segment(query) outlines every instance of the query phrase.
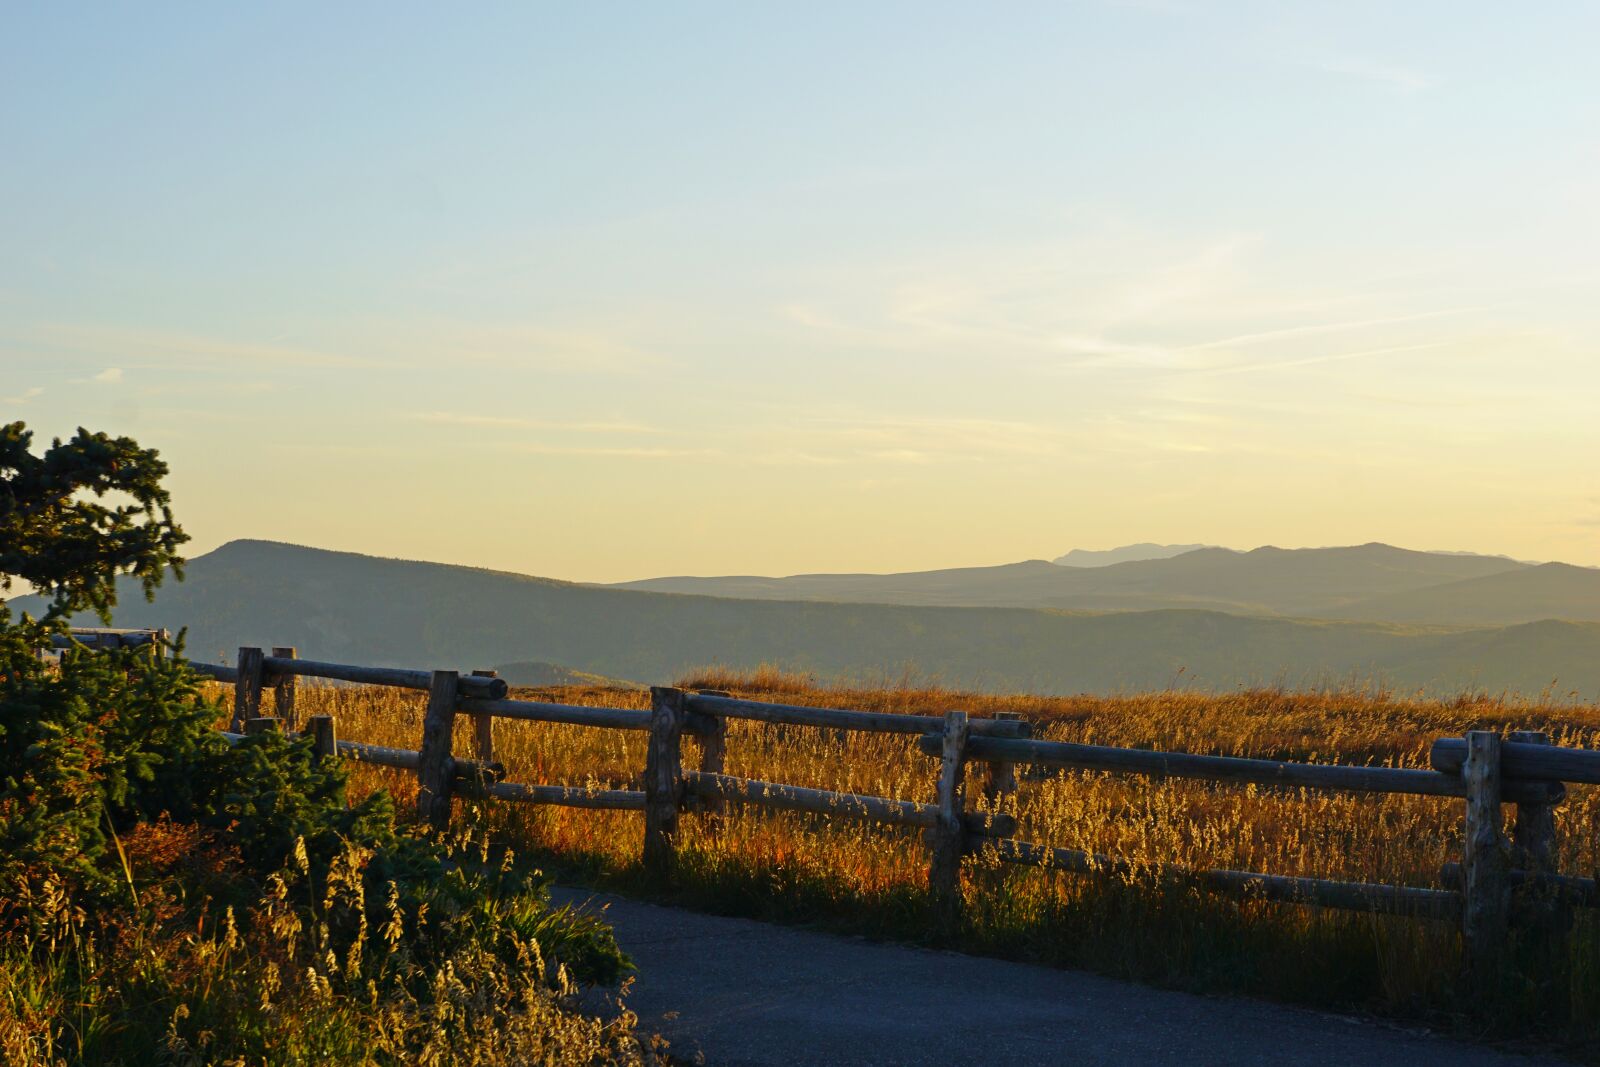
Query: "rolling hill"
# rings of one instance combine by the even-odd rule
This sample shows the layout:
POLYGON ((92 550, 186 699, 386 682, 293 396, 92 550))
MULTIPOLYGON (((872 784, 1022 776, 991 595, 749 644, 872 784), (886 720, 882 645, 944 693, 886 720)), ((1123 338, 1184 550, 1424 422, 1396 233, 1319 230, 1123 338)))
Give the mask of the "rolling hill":
POLYGON ((1097 614, 1007 607, 948 607, 717 598, 594 586, 444 564, 401 561, 259 541, 237 541, 189 562, 187 581, 163 586, 154 605, 143 602, 134 586, 126 587, 116 625, 188 627, 190 656, 199 659, 229 658, 238 645, 294 645, 313 658, 385 665, 477 667, 533 661, 587 673, 659 683, 699 666, 776 664, 825 676, 864 679, 909 675, 982 689, 1063 693, 1184 687, 1216 690, 1256 684, 1311 685, 1374 681, 1446 695, 1472 688, 1538 693, 1558 678, 1560 690, 1600 697, 1600 624, 1553 624, 1473 630, 1355 622, 1248 617, 1194 609, 1097 614))
MULTIPOLYGON (((1065 567, 1039 560, 998 566, 887 574, 815 574, 786 577, 662 578, 623 583, 615 588, 755 599, 820 600, 862 603, 1027 607, 1106 612, 1188 608, 1235 613, 1297 617, 1327 615, 1366 600, 1407 593, 1437 585, 1530 569, 1528 565, 1500 557, 1417 552, 1376 543, 1352 547, 1286 550, 1267 546, 1246 552, 1207 547, 1162 559, 1138 560, 1097 567, 1065 567)), ((1356 616, 1384 621, 1384 616, 1356 616)))
POLYGON ((1600 621, 1600 570, 1561 563, 1548 563, 1361 600, 1321 614, 1326 617, 1393 621, 1491 625, 1558 619, 1574 621, 1600 621))

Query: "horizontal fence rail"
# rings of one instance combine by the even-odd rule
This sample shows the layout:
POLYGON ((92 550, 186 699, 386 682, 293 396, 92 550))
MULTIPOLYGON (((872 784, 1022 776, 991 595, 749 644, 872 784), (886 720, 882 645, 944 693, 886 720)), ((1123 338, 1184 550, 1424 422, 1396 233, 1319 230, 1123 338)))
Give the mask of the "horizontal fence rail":
POLYGON ((980 843, 977 850, 991 854, 1004 862, 1087 874, 1146 875, 1198 884, 1205 888, 1239 898, 1301 903, 1347 910, 1372 911, 1443 920, 1458 920, 1461 912, 1461 894, 1451 891, 1213 869, 1195 870, 1176 867, 1139 865, 1120 858, 1002 838, 980 843))
MULTIPOLYGON (((857 794, 852 794, 703 772, 685 771, 684 778, 689 792, 703 797, 872 822, 928 828, 936 824, 939 812, 935 805, 857 794)), ((983 835, 1015 832, 1015 818, 1009 815, 966 812, 963 817, 968 833, 983 835)))
POLYGON ((149 647, 153 645, 164 648, 170 643, 170 636, 166 630, 101 628, 73 628, 67 632, 54 632, 49 635, 47 645, 37 650, 36 654, 42 662, 60 664, 62 655, 74 648, 97 650, 149 647))
POLYGON ((502 699, 493 700, 468 698, 461 701, 460 709, 471 714, 511 719, 628 730, 649 730, 651 713, 642 709, 622 709, 502 699))
MULTIPOLYGON (((1465 797, 1466 789, 1460 777, 1429 770, 1330 764, 1307 764, 1249 758, 1166 752, 1064 742, 976 738, 968 743, 968 753, 976 758, 1007 761, 1061 769, 1079 769, 1275 786, 1301 787, 1343 791, 1465 797)), ((1560 782, 1504 783, 1504 798, 1554 804, 1565 796, 1560 782)), ((926 754, 938 755, 938 738, 925 735, 918 744, 926 754)))
POLYGON ((481 798, 525 803, 558 805, 581 808, 617 810, 643 810, 646 795, 643 791, 611 789, 589 789, 582 787, 551 785, 535 785, 501 782, 472 787, 463 791, 481 798))
POLYGON ((343 740, 337 742, 337 754, 359 762, 415 771, 420 767, 420 753, 416 751, 392 748, 343 740))
POLYGON ((238 681, 237 667, 200 661, 189 660, 186 665, 197 673, 205 675, 217 681, 232 684, 238 681))
MULTIPOLYGON (((271 689, 290 677, 311 677, 355 683, 428 691, 432 671, 412 669, 361 666, 279 657, 261 657, 259 686, 271 689)), ((460 679, 463 694, 472 699, 502 700, 509 694, 509 686, 502 678, 467 675, 460 679)), ((239 667, 188 659, 187 665, 196 672, 221 682, 237 683, 241 677, 239 667)))
POLYGON ((316 715, 305 724, 318 754, 412 771, 418 777, 418 816, 442 828, 449 823, 452 797, 644 813, 643 865, 662 880, 673 878, 677 821, 682 811, 714 818, 730 803, 921 829, 929 846, 929 891, 937 921, 955 923, 962 912, 961 857, 978 854, 1009 864, 1095 875, 1157 878, 1245 901, 1260 900, 1460 923, 1468 971, 1489 975, 1514 922, 1540 924, 1555 935, 1570 929, 1569 907, 1600 907, 1600 882, 1553 871, 1556 839, 1553 808, 1566 798, 1566 783, 1600 784, 1600 751, 1555 747, 1544 734, 1517 731, 1506 738, 1483 730, 1433 742, 1429 769, 1308 763, 1034 740, 1030 724, 1016 716, 974 720, 958 710, 941 716, 849 710, 759 702, 717 692, 654 688, 649 710, 582 706, 513 699, 505 682, 489 672, 428 671, 354 666, 299 659, 294 650, 241 648, 236 666, 190 662, 195 671, 234 686, 234 720, 224 736, 235 744, 262 730, 295 727, 295 676, 415 689, 429 694, 417 750, 397 749, 337 739, 331 717, 316 715), (1436 797, 1465 801, 1462 859, 1440 869, 1441 888, 1377 884, 1219 869, 1199 870, 1145 863, 1015 839, 1018 819, 1008 811, 978 812, 966 808, 967 764, 987 766, 983 792, 992 805, 1005 805, 1017 789, 1016 766, 1193 779, 1218 783, 1436 797), (724 774, 727 721, 738 719, 777 726, 904 735, 939 763, 934 803, 839 792, 724 774), (648 754, 636 789, 505 782, 503 766, 493 760, 495 719, 645 732, 648 754), (458 758, 450 751, 456 714, 471 716, 477 759, 458 758), (682 767, 682 735, 699 738, 700 768, 682 767), (272 689, 276 716, 262 717, 263 689, 272 689), (1504 833, 1505 804, 1515 806, 1514 837, 1504 833), (1537 906, 1511 908, 1512 899, 1536 901, 1537 906))
MULTIPOLYGON (((1548 779, 1574 783, 1600 784, 1600 751, 1568 748, 1506 740, 1499 745, 1501 774, 1512 779, 1548 779)), ((1467 759, 1467 741, 1463 738, 1441 738, 1434 742, 1430 751, 1430 763, 1436 771, 1452 775, 1460 775, 1467 759)), ((1513 783, 1507 782, 1505 786, 1508 790, 1513 783)))
POLYGON ((98 628, 72 628, 69 634, 54 633, 50 636, 51 646, 55 649, 63 649, 79 645, 97 649, 131 647, 140 647, 168 640, 168 633, 164 630, 98 628))
MULTIPOLYGON (((265 657, 261 662, 266 679, 263 684, 272 684, 271 679, 286 676, 314 677, 332 680, 426 691, 430 688, 433 672, 413 669, 357 666, 291 658, 265 657)), ((509 688, 504 679, 466 675, 459 678, 457 683, 461 692, 467 696, 499 700, 508 696, 509 688)))
MULTIPOLYGON (((927 715, 865 712, 794 705, 773 704, 708 694, 690 694, 686 700, 689 710, 709 715, 758 721, 772 724, 806 726, 881 733, 926 734, 939 731, 943 725, 943 718, 927 715)), ((1032 727, 1025 720, 973 720, 971 727, 973 734, 988 737, 1020 738, 1029 736, 1032 727)))
MULTIPOLYGON (((1558 875, 1553 873, 1513 869, 1506 872, 1506 881, 1515 888, 1527 887, 1572 904, 1585 907, 1600 908, 1600 882, 1593 878, 1558 875)), ((1442 865, 1440 873, 1440 880, 1448 885, 1459 887, 1463 880, 1463 866, 1453 862, 1442 865)))

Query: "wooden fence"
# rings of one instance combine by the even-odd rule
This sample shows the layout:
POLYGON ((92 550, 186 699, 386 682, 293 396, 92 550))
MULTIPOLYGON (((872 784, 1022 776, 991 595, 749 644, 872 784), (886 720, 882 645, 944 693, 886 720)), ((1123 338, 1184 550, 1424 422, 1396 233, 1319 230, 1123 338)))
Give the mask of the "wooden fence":
POLYGON ((41 655, 48 659, 56 659, 64 649, 76 644, 93 649, 132 648, 155 644, 165 645, 171 637, 166 630, 98 628, 73 628, 69 634, 52 634, 50 648, 41 650, 41 655))
POLYGON ((1565 782, 1600 784, 1600 751, 1554 747, 1543 733, 1474 731, 1433 744, 1429 769, 1298 763, 1034 740, 1029 722, 1010 715, 974 720, 960 710, 936 716, 815 708, 738 699, 721 692, 652 687, 650 710, 588 707, 509 699, 506 683, 489 672, 424 671, 342 665, 299 659, 292 648, 240 648, 235 667, 192 663, 193 668, 235 688, 232 739, 267 729, 297 730, 294 679, 312 677, 427 691, 417 750, 400 750, 336 739, 332 718, 315 716, 304 725, 320 753, 415 771, 419 779, 418 815, 436 828, 449 825, 453 796, 643 812, 642 859, 647 871, 670 881, 679 816, 685 813, 716 814, 729 802, 922 828, 929 848, 929 887, 942 923, 954 925, 961 914, 960 868, 963 856, 982 852, 1006 863, 1097 875, 1129 873, 1135 866, 1118 858, 1015 839, 1015 817, 967 810, 967 770, 972 763, 985 768, 982 790, 991 800, 1015 792, 1017 765, 1279 787, 1460 798, 1465 814, 1461 863, 1445 865, 1437 888, 1385 885, 1227 870, 1139 869, 1217 894, 1460 923, 1469 970, 1488 974, 1502 961, 1514 923, 1547 940, 1569 930, 1571 907, 1600 907, 1596 880, 1555 873, 1556 833, 1553 808, 1565 799, 1565 782), (732 719, 833 730, 912 735, 920 751, 938 760, 937 784, 931 803, 843 793, 725 775, 726 723, 732 719), (500 718, 648 732, 642 789, 593 789, 507 782, 494 756, 493 723, 500 718), (456 715, 473 718, 474 754, 459 758, 451 750, 456 715), (699 738, 700 767, 684 768, 681 743, 685 733, 699 738), (262 715, 264 692, 274 691, 274 715, 262 715), (1514 806, 1513 831, 1505 835, 1503 807, 1514 806))

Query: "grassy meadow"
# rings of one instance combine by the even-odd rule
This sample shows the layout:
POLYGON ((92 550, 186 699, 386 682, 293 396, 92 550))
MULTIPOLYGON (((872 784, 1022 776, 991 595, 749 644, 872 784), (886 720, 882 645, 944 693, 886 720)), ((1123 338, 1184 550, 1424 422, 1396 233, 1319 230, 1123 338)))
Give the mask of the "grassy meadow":
MULTIPOLYGON (((1215 898, 1150 871, 1158 866, 1231 869, 1433 887, 1441 864, 1458 858, 1463 804, 1446 798, 1341 794, 1075 772, 1034 780, 1020 767, 1021 787, 1009 801, 1022 839, 1125 857, 1141 869, 1120 877, 1094 877, 1010 867, 974 856, 965 863, 966 918, 954 947, 1099 971, 1198 991, 1237 992, 1420 1021, 1476 1036, 1532 1038, 1592 1057, 1600 1047, 1600 923, 1580 910, 1570 948, 1556 964, 1509 970, 1490 1003, 1473 1013, 1460 977, 1458 932, 1448 923, 1215 898)), ((1420 767, 1434 738, 1475 728, 1548 730, 1557 744, 1594 747, 1600 738, 1600 707, 1469 697, 1443 703, 1370 693, 1244 691, 1221 696, 1174 691, 1105 697, 997 696, 899 686, 829 688, 780 672, 703 671, 679 681, 684 687, 724 689, 754 699, 894 712, 1021 712, 1044 739, 1279 759, 1420 767)), ((475 817, 492 834, 569 879, 672 899, 705 910, 824 925, 870 936, 927 941, 926 853, 917 831, 731 805, 721 820, 687 813, 680 824, 678 881, 671 889, 649 885, 638 870, 643 815, 495 802, 479 805, 475 817)), ((733 721, 728 736, 726 773, 821 788, 930 802, 938 764, 905 736, 866 735, 733 721)), ((496 720, 496 751, 513 781, 617 788, 635 786, 646 758, 644 733, 496 720)), ((399 690, 301 687, 300 714, 334 714, 341 738, 415 749, 425 697, 399 690)), ((1562 873, 1592 875, 1600 865, 1595 834, 1600 792, 1579 785, 1557 813, 1562 873)), ((648 693, 625 689, 565 687, 518 692, 526 698, 596 706, 648 707, 648 693)), ((368 766, 354 770, 353 791, 386 786, 403 806, 416 794, 409 774, 368 766)), ((472 752, 471 720, 458 719, 457 753, 472 752)), ((969 805, 981 807, 981 765, 969 772, 969 805)), ((684 766, 697 766, 697 742, 685 738, 684 766)))

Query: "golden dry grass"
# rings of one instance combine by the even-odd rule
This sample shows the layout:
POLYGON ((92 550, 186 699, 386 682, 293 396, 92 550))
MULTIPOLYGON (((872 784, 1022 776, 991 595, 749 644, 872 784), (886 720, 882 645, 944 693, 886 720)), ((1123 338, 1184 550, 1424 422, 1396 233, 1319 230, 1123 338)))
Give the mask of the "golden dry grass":
MULTIPOLYGON (((664 1042, 635 1034, 637 1018, 625 1009, 608 1021, 576 1009, 579 988, 550 947, 559 944, 562 914, 546 910, 529 923, 526 900, 494 893, 487 879, 475 911, 446 907, 447 895, 404 902, 394 880, 380 909, 371 909, 374 850, 349 844, 315 880, 303 841, 254 896, 243 878, 228 887, 227 901, 194 897, 195 884, 225 887, 218 875, 237 874, 242 861, 224 834, 164 821, 140 824, 125 840, 128 869, 142 872, 133 908, 85 915, 83 899, 52 877, 31 907, 38 933, 0 942, 0 1063, 10 1067, 65 1067, 69 1064, 253 1065, 375 1067, 397 1064, 468 1065, 659 1065, 667 1062, 664 1042), (204 871, 211 876, 198 884, 181 880, 204 871)), ((489 844, 462 832, 447 843, 452 862, 487 864, 489 844)))
MULTIPOLYGON (((976 858, 967 862, 968 917, 959 942, 972 949, 1056 961, 1196 988, 1237 990, 1586 1042, 1600 1026, 1600 980, 1594 923, 1583 917, 1557 980, 1519 979, 1491 1015, 1462 1016, 1457 934, 1444 923, 1333 912, 1292 905, 1214 900, 1181 885, 1135 873, 1117 880, 1007 868, 976 858)), ((1104 697, 995 696, 910 687, 831 688, 778 672, 704 671, 681 681, 686 688, 718 688, 755 699, 879 711, 934 713, 961 707, 976 716, 1019 711, 1044 739, 1293 760, 1424 767, 1431 740, 1475 728, 1548 730, 1559 744, 1596 747, 1600 707, 1465 698, 1445 703, 1371 694, 1256 690, 1220 695, 1175 691, 1104 697)), ((1024 781, 1008 808, 1019 817, 1018 838, 1122 856, 1140 867, 1222 868, 1420 886, 1436 885, 1440 864, 1458 857, 1462 804, 1445 798, 1337 794, 1083 773, 1024 781)), ((703 907, 779 918, 814 920, 885 936, 917 937, 925 930, 926 851, 915 832, 736 806, 721 822, 687 814, 681 823, 679 897, 703 907)), ((932 800, 937 763, 905 736, 863 735, 735 721, 728 734, 727 773, 800 785, 923 801, 932 800)), ((542 860, 605 884, 654 891, 639 880, 640 814, 492 803, 479 813, 489 830, 542 860)), ((498 720, 495 749, 513 782, 634 787, 645 762, 643 733, 498 720)), ((424 698, 395 690, 302 688, 300 714, 333 713, 342 738, 415 749, 424 698)), ((1562 872, 1592 876, 1600 862, 1594 831, 1600 791, 1575 786, 1557 816, 1562 872)), ((630 690, 571 687, 518 693, 529 698, 592 706, 648 707, 648 694, 630 690)), ((408 774, 367 767, 355 772, 357 791, 386 785, 404 805, 416 795, 408 774)), ((472 752, 471 721, 460 719, 457 754, 472 752)), ((696 743, 687 740, 684 765, 697 766, 696 743)))

